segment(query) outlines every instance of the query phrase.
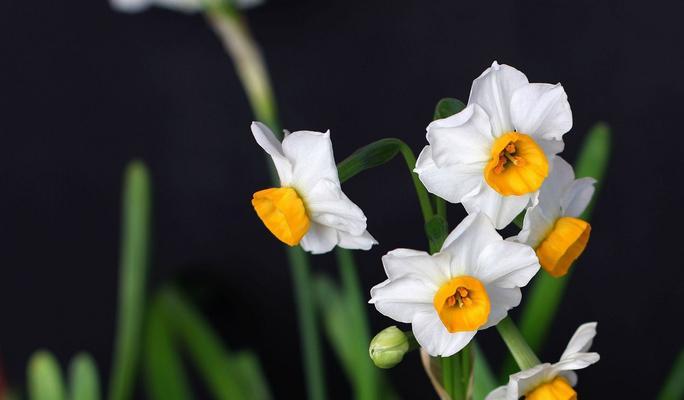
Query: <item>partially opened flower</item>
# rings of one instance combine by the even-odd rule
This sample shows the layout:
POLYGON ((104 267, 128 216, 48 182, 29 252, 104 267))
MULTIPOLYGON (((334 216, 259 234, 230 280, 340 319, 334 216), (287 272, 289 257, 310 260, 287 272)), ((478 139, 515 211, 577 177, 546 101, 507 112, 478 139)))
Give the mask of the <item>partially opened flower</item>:
POLYGON ((522 244, 503 240, 485 214, 475 213, 464 219, 446 239, 440 252, 430 255, 425 252, 407 249, 397 249, 386 254, 382 260, 388 279, 371 289, 371 301, 379 312, 400 322, 410 323, 417 342, 432 356, 450 356, 465 347, 478 331, 495 325, 507 315, 508 310, 518 305, 521 299, 520 287, 524 287, 539 269, 538 260, 532 248, 522 244))
POLYGON ((281 187, 262 190, 255 193, 252 202, 253 207, 265 225, 278 239, 291 246, 299 244, 307 251, 316 254, 328 252, 337 245, 344 248, 369 250, 377 241, 366 231, 366 218, 361 209, 342 192, 334 157, 329 132, 298 131, 287 135, 281 144, 271 130, 262 123, 254 122, 250 128, 257 142, 272 158, 280 180, 281 187))
MULTIPOLYGON (((118 11, 127 12, 140 12, 151 6, 157 6, 187 13, 192 13, 200 11, 212 3, 217 3, 223 0, 110 0, 112 7, 118 11)), ((264 0, 233 0, 232 5, 241 8, 249 8, 261 4, 264 0)))
POLYGON ((545 363, 517 373, 510 376, 508 384, 496 389, 488 395, 485 400, 516 400, 523 396, 528 400, 577 400, 577 394, 573 388, 577 383, 577 376, 574 370, 582 369, 599 361, 600 357, 598 353, 588 351, 596 334, 596 322, 582 324, 572 337, 567 347, 558 362, 554 364, 545 363))
POLYGON ((474 80, 467 107, 463 111, 447 118, 433 121, 427 128, 427 139, 429 143, 420 154, 415 169, 427 190, 453 203, 463 203, 468 213, 480 211, 488 215, 498 229, 505 227, 527 206, 536 200, 536 194, 547 176, 551 159, 564 148, 562 137, 572 126, 572 116, 566 93, 560 84, 529 83, 526 76, 515 68, 494 62, 481 76, 474 80))
POLYGON ((589 223, 579 218, 589 203, 595 190, 594 186, 595 180, 591 178, 576 179, 572 167, 560 157, 555 157, 549 177, 544 183, 540 191, 538 204, 528 209, 525 215, 522 229, 516 238, 519 242, 527 244, 535 248, 542 267, 555 278, 565 275, 573 262, 582 254, 589 240, 591 228, 589 223))

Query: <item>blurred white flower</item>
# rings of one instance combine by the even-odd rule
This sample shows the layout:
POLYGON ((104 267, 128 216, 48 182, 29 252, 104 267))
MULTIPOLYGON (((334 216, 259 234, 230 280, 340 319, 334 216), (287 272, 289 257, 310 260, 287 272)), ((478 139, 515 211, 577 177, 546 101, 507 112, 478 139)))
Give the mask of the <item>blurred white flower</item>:
POLYGON ((430 255, 425 252, 407 249, 397 249, 386 254, 382 260, 388 279, 371 289, 371 302, 379 312, 399 322, 410 323, 417 342, 432 356, 449 356, 455 354, 468 344, 478 331, 496 325, 507 315, 508 310, 518 305, 521 299, 520 287, 524 287, 539 269, 539 264, 533 249, 526 245, 504 240, 496 231, 489 218, 482 213, 474 213, 465 218, 446 239, 440 252, 430 255))
POLYGON ((362 210, 342 192, 334 156, 329 132, 298 131, 288 134, 281 143, 267 126, 255 121, 250 128, 257 142, 272 158, 280 180, 281 187, 262 190, 255 193, 252 202, 256 212, 266 226, 278 239, 291 246, 300 244, 304 250, 317 254, 329 252, 337 245, 344 248, 369 250, 377 241, 366 231, 366 218, 362 210))
MULTIPOLYGON (((156 6, 187 13, 192 13, 202 11, 205 6, 210 2, 215 1, 222 1, 220 0, 110 0, 111 6, 118 11, 134 13, 142 11, 152 6, 156 6)), ((256 6, 262 3, 265 0, 232 0, 232 4, 238 8, 244 9, 256 6)))
POLYGON ((505 227, 529 204, 536 202, 537 193, 548 173, 548 165, 552 158, 564 148, 562 137, 572 126, 572 116, 566 93, 560 84, 530 83, 523 73, 512 67, 494 62, 481 76, 474 80, 467 106, 463 111, 447 118, 433 121, 427 128, 427 139, 429 143, 420 154, 415 169, 427 190, 453 203, 463 203, 468 213, 480 211, 488 215, 498 229, 505 227))
POLYGON ((522 229, 514 240, 527 244, 535 248, 542 267, 553 276, 557 277, 565 275, 573 262, 582 254, 589 240, 591 228, 589 223, 578 218, 588 205, 594 192, 595 179, 589 178, 575 179, 573 168, 562 158, 556 157, 552 164, 549 178, 544 183, 540 191, 538 204, 528 209, 525 215, 522 229))
POLYGON ((582 324, 574 334, 559 361, 554 364, 545 363, 509 376, 508 385, 497 388, 488 395, 485 400, 517 400, 523 396, 528 400, 577 400, 577 394, 573 388, 577 382, 577 376, 574 370, 582 369, 599 361, 600 357, 598 353, 588 351, 596 334, 596 322, 582 324))

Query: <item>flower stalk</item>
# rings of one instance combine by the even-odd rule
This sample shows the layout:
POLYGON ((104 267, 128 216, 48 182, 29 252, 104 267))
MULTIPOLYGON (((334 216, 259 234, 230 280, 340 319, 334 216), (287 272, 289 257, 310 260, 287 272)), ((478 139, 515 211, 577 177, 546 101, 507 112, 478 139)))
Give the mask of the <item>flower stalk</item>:
POLYGON ((527 343, 518 329, 510 317, 511 316, 506 316, 496 327, 501 336, 513 357, 521 370, 529 369, 542 363, 538 358, 527 343))

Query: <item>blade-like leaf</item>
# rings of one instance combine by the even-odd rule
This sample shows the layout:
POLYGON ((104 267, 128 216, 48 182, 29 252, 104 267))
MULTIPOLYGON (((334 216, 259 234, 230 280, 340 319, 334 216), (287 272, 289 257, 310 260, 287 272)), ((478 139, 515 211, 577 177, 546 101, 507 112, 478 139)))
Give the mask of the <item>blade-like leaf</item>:
POLYGON ((475 361, 474 368, 473 400, 483 400, 490 392, 496 388, 497 383, 486 358, 476 342, 474 346, 475 361))
POLYGON ((461 101, 457 99, 453 98, 443 98, 436 104, 433 120, 441 119, 446 118, 450 116, 460 112, 465 108, 465 104, 461 101))
POLYGON ((431 253, 435 253, 439 251, 448 233, 448 228, 446 220, 438 215, 434 215, 425 225, 425 229, 428 239, 431 253))
POLYGON ((359 149, 338 164, 338 173, 341 182, 344 182, 359 173, 364 171, 381 165, 388 162, 396 156, 400 150, 402 142, 393 138, 386 138, 371 143, 359 149))
MULTIPOLYGON (((584 142, 580 153, 575 164, 575 173, 578 178, 589 177, 596 179, 596 194, 602 188, 610 157, 611 149, 611 132, 609 126, 605 123, 601 122, 596 124, 590 129, 589 133, 584 142)), ((591 202, 581 217, 588 220, 590 218, 597 196, 595 194, 591 202)))
POLYGON ((145 296, 145 285, 148 265, 150 226, 150 181, 147 169, 142 162, 134 161, 129 164, 125 173, 122 203, 122 228, 120 262, 119 301, 118 318, 115 346, 110 383, 109 400, 127 400, 131 398, 134 387, 134 378, 137 372, 139 357, 145 296))
POLYGON ((29 400, 66 400, 66 390, 61 369, 57 360, 50 352, 42 350, 34 353, 29 362, 27 371, 28 387, 29 400))
POLYGON ((663 385, 658 397, 658 400, 680 400, 684 399, 684 351, 681 351, 674 363, 670 372, 663 385))
POLYGON ((100 382, 99 375, 95 361, 88 353, 79 353, 71 361, 69 368, 69 382, 70 400, 99 400, 101 396, 100 382))
MULTIPOLYGON (((189 353, 191 359, 199 370, 201 375, 215 398, 221 400, 241 399, 246 398, 257 400, 267 400, 271 398, 267 383, 261 374, 260 369, 236 372, 239 364, 224 345, 218 335, 195 308, 176 290, 172 288, 165 288, 159 294, 163 307, 165 317, 169 322, 189 353), (246 376, 250 376, 249 381, 245 381, 246 376), (255 390, 254 386, 259 386, 260 390, 255 390)), ((242 360, 242 365, 250 365, 250 361, 246 362, 242 360)), ((251 361, 252 366, 256 361, 251 361)))
POLYGON ((174 342, 171 330, 165 318, 159 296, 149 307, 146 319, 143 360, 144 358, 145 386, 150 400, 190 400, 194 398, 191 391, 185 371, 183 367, 181 357, 174 342))

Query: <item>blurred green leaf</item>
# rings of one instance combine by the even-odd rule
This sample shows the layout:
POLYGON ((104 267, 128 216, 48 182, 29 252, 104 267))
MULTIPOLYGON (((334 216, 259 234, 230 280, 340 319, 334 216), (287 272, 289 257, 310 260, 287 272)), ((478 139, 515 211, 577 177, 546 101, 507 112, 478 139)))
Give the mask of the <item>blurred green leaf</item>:
POLYGON ((109 400, 129 400, 132 396, 139 358, 145 296, 145 286, 148 264, 150 233, 150 181, 147 169, 142 162, 132 161, 126 168, 122 201, 122 225, 121 240, 118 320, 109 392, 109 400))
POLYGON ((71 361, 69 368, 69 391, 71 400, 99 400, 101 396, 100 382, 99 375, 95 361, 88 353, 78 353, 71 361))
POLYGON ((158 296, 152 303, 148 310, 145 327, 144 354, 145 385, 149 398, 153 400, 190 400, 194 398, 191 391, 185 371, 183 367, 181 357, 175 345, 172 334, 164 315, 158 296))
POLYGON ((267 400, 271 398, 267 383, 264 378, 256 358, 248 353, 243 353, 234 357, 223 344, 218 335, 204 319, 198 311, 176 290, 172 288, 163 288, 159 295, 163 306, 165 317, 169 322, 189 353, 191 359, 200 371, 200 375, 205 381, 208 387, 215 398, 221 400, 240 399, 267 400))
POLYGON ((457 99, 453 98, 443 98, 436 104, 433 120, 441 119, 446 118, 462 111, 466 106, 463 102, 457 99))
POLYGON ((52 353, 42 350, 33 354, 29 361, 27 373, 29 400, 65 400, 67 399, 65 386, 61 369, 58 362, 52 353))
POLYGON ((338 173, 341 182, 344 182, 361 172, 381 165, 393 159, 399 153, 402 142, 393 138, 386 138, 371 143, 359 149, 338 164, 338 173))
POLYGON ((438 215, 434 215, 425 225, 426 234, 428 238, 430 249, 430 253, 434 253, 439 252, 444 241, 448 234, 448 228, 447 223, 445 219, 438 215))
POLYGON ((680 352, 674 363, 670 372, 664 383, 658 396, 658 400, 680 400, 684 399, 684 351, 680 351, 680 352))
MULTIPOLYGON (((537 353, 541 350, 564 294, 570 273, 560 278, 555 278, 542 271, 534 279, 526 296, 527 301, 523 305, 520 320, 520 330, 532 349, 537 353)), ((605 123, 597 123, 589 132, 585 140, 576 163, 575 170, 577 177, 594 177, 597 181, 597 189, 590 205, 583 215, 584 220, 590 221, 592 206, 595 202, 603 183, 610 156, 611 131, 605 123)), ((518 370, 510 358, 505 364, 503 375, 506 376, 510 373, 518 370)))
POLYGON ((474 377, 473 396, 473 400, 483 400, 486 396, 488 394, 498 386, 495 378, 491 371, 489 364, 479 345, 475 342, 473 351, 475 360, 474 365, 474 377))

